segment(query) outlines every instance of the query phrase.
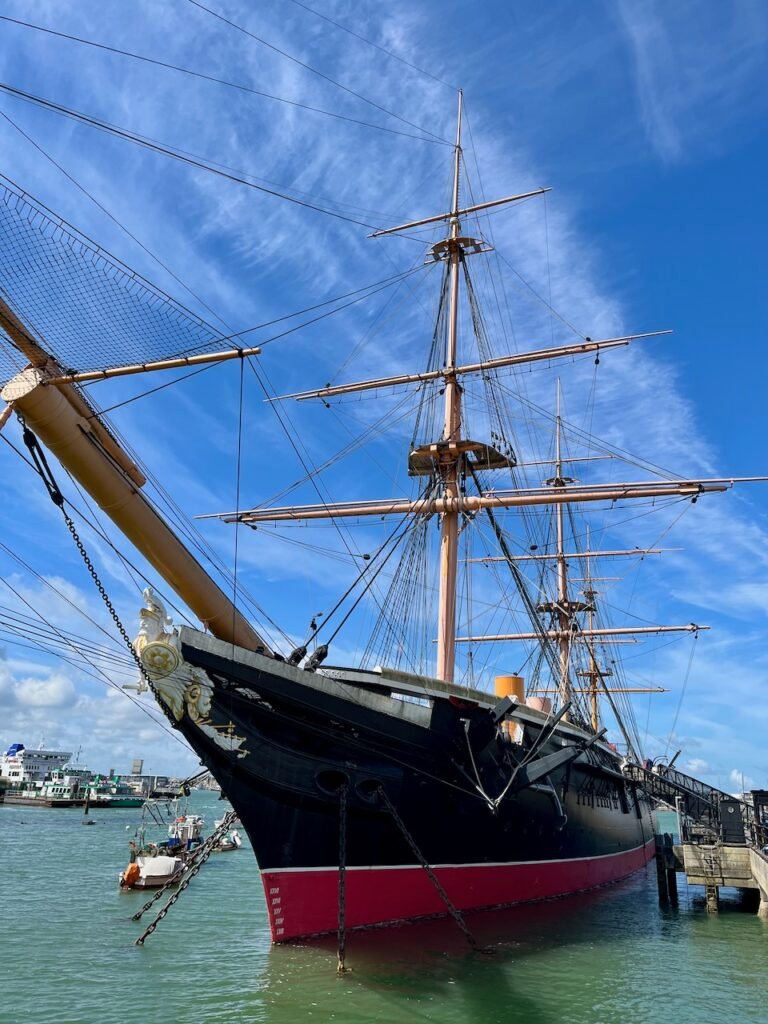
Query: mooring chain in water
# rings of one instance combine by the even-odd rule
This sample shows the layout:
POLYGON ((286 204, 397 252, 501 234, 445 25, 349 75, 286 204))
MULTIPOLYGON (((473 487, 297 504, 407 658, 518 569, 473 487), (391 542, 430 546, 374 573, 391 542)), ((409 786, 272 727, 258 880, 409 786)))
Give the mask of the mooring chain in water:
POLYGON ((77 532, 75 525, 65 508, 65 500, 49 466, 43 450, 36 436, 26 425, 20 414, 19 419, 22 425, 24 442, 28 449, 37 471, 44 483, 53 503, 60 508, 67 527, 102 599, 115 625, 139 670, 141 676, 155 697, 158 704, 173 727, 177 729, 177 724, 168 708, 160 698, 153 682, 136 651, 129 635, 118 615, 77 532))
POLYGON ((345 965, 346 949, 346 855, 347 799, 348 787, 346 783, 339 788, 339 862, 338 885, 338 954, 337 973, 342 974, 348 970, 345 965))
POLYGON ((178 884, 179 877, 175 876, 170 880, 161 886, 142 907, 142 908, 131 916, 131 921, 139 921, 145 912, 151 908, 155 903, 163 897, 167 890, 178 884))
POLYGON ((462 915, 450 899, 447 893, 406 827, 384 789, 380 785, 378 792, 392 817, 416 857, 454 920, 465 936, 471 947, 478 952, 493 952, 493 950, 479 947, 477 941, 467 926, 462 915))
POLYGON ((184 876, 177 891, 171 896, 165 906, 161 909, 156 917, 145 930, 140 937, 135 940, 135 945, 143 945, 147 937, 155 931, 160 921, 164 919, 170 909, 188 887, 193 877, 197 874, 212 852, 220 837, 225 833, 236 818, 235 812, 227 812, 222 822, 202 846, 200 856, 184 876))
MULTIPOLYGON (((179 876, 175 876, 156 891, 153 895, 143 906, 139 911, 132 915, 131 920, 135 921, 139 921, 145 912, 161 899, 168 889, 172 888, 179 883, 179 876)), ((182 874, 187 870, 191 869, 202 854, 206 847, 206 843, 219 833, 224 824, 224 819, 221 826, 212 835, 207 841, 199 846, 194 852, 188 864, 183 870, 182 874)))

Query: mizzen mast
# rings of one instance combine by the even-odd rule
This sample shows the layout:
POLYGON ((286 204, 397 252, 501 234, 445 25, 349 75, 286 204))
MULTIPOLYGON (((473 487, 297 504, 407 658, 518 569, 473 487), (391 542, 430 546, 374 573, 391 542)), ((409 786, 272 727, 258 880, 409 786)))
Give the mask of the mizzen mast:
MULTIPOLYGON (((559 625, 558 636, 559 658, 559 681, 558 686, 562 707, 569 705, 572 698, 569 667, 571 648, 570 636, 573 617, 576 612, 585 610, 587 606, 583 602, 570 601, 568 589, 568 567, 565 549, 564 514, 563 503, 557 503, 555 506, 556 534, 557 596, 555 601, 539 605, 537 611, 552 613, 559 625)), ((562 421, 561 416, 561 394, 560 383, 558 379, 557 393, 555 444, 555 475, 545 483, 554 488, 562 488, 573 482, 572 478, 564 477, 561 448, 562 421)))

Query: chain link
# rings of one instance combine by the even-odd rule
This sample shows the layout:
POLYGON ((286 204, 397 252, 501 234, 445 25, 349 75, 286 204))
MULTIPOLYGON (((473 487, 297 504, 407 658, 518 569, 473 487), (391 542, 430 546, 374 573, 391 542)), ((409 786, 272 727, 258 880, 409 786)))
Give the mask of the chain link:
POLYGON ((346 889, 346 858, 347 802, 348 786, 344 783, 339 790, 339 863, 338 886, 338 957, 337 970, 338 974, 346 973, 348 969, 345 964, 346 952, 346 907, 345 903, 346 889))
POLYGON ((23 440, 29 451, 36 469, 46 487, 53 503, 60 508, 68 529, 103 601, 142 678, 152 693, 165 716, 174 728, 179 728, 170 711, 161 699, 153 682, 135 649, 132 640, 120 619, 102 583, 71 518, 65 509, 65 500, 47 461, 45 454, 35 434, 27 427, 23 417, 18 415, 23 431, 23 440))
POLYGON ((235 812, 231 811, 226 814, 221 823, 201 847, 198 858, 185 874, 176 892, 171 896, 166 904, 159 912, 156 917, 145 930, 140 937, 135 940, 135 945, 143 945, 145 941, 156 929, 158 925, 165 917, 170 909, 186 889, 208 859, 219 840, 226 832, 233 823, 237 816, 235 812))
POLYGON ((480 952, 492 952, 478 946, 477 941, 467 926, 460 912, 453 903, 412 837, 384 789, 380 785, 378 792, 390 814, 445 905, 447 909, 473 949, 480 952))
POLYGON ((192 867, 205 848, 205 842, 194 851, 187 865, 183 866, 180 874, 171 879, 155 892, 151 898, 144 904, 140 910, 133 914, 131 920, 135 921, 139 921, 145 912, 153 906, 158 900, 162 898, 166 891, 179 883, 180 876, 187 870, 192 867))
POLYGON ((135 649, 132 641, 109 597, 77 532, 75 525, 63 506, 61 506, 63 517, 89 573, 121 637, 140 673, 166 717, 175 729, 178 725, 169 710, 161 699, 153 681, 147 671, 135 649))

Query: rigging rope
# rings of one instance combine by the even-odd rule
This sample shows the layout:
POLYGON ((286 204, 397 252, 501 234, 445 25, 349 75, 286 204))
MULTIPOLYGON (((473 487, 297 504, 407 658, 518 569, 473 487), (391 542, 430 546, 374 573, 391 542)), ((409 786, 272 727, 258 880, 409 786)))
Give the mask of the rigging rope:
POLYGON ((13 18, 7 15, 0 15, 0 20, 39 32, 151 65, 181 73, 188 76, 310 112, 319 114, 360 126, 424 142, 438 144, 447 144, 443 140, 416 135, 393 128, 369 122, 262 91, 252 87, 144 55, 50 28, 13 18))
POLYGON ((73 184, 85 195, 140 248, 204 307, 215 316, 214 311, 174 273, 172 269, 151 251, 116 217, 88 190, 44 149, 41 145, 26 132, 11 118, 0 109, 0 115, 39 152, 51 163, 73 184))
MULTIPOLYGON (((236 513, 239 518, 241 479, 241 466, 243 423, 244 371, 244 360, 241 354, 240 361, 238 408, 238 419, 236 453, 235 501, 236 513)), ((238 577, 238 563, 240 523, 236 519, 234 535, 234 559, 233 572, 232 625, 233 638, 232 647, 234 656, 235 644, 234 640, 237 611, 238 577)))
POLYGON ((229 170, 202 157, 185 152, 129 130, 55 102, 14 87, 7 83, 0 82, 0 90, 12 97, 38 106, 159 154, 271 196, 334 218, 376 231, 380 226, 344 214, 260 184, 243 176, 249 172, 229 170))
MULTIPOLYGON (((369 564, 365 566, 329 613, 325 617, 323 622, 313 630, 308 639, 307 644, 314 641, 346 598, 358 583, 364 579, 365 575, 378 557, 382 554, 387 546, 391 545, 390 550, 365 585, 326 643, 328 647, 338 634, 370 588, 405 536, 419 525, 419 518, 409 521, 405 516, 372 557, 369 564)), ((425 497, 428 492, 424 491, 418 500, 425 497)), ((379 605, 380 613, 384 615, 383 609, 379 605)))
POLYGON ((688 663, 675 714, 666 743, 665 750, 665 757, 669 750, 682 706, 686 691, 691 671, 698 638, 698 633, 694 633, 688 663))
MULTIPOLYGON (((303 454, 299 447, 300 439, 297 432, 295 439, 289 428, 290 421, 287 414, 280 410, 278 402, 270 401, 269 406, 316 492, 321 503, 327 508, 328 503, 316 476, 317 470, 313 465, 311 472, 308 464, 311 460, 309 454, 305 448, 303 454)), ((349 543, 346 535, 348 531, 346 524, 340 523, 337 517, 330 517, 332 523, 350 557, 360 556, 360 552, 352 549, 356 546, 350 534, 349 543)), ((259 370, 253 360, 249 358, 248 363, 264 394, 267 399, 275 398, 274 393, 270 391, 271 383, 265 369, 259 370)), ((371 591, 373 598, 378 603, 375 592, 371 591)))
POLYGON ((299 0, 288 0, 293 4, 320 18, 346 33, 374 48, 415 71, 456 92, 458 87, 453 86, 426 70, 408 61, 399 55, 367 38, 303 3, 299 0))
MULTIPOLYGON (((186 749, 189 749, 185 741, 162 722, 155 718, 150 709, 124 690, 116 683, 83 651, 80 643, 68 638, 65 633, 52 623, 45 619, 41 612, 36 608, 4 577, 0 577, 0 581, 51 630, 58 635, 63 644, 71 649, 87 664, 92 668, 93 672, 84 672, 97 680, 97 678, 122 694, 141 710, 151 721, 166 732, 186 749)), ((41 650, 57 657, 83 671, 82 666, 39 641, 34 644, 34 649, 41 650)), ((94 623, 109 636, 106 630, 94 623)), ((107 659, 99 656, 102 661, 107 659)))
POLYGON ((272 44, 214 10, 206 6, 198 0, 186 0, 191 4, 277 53, 281 56, 314 74, 352 96, 359 99, 386 114, 429 136, 436 141, 452 147, 451 143, 425 128, 412 122, 348 87, 301 60, 272 44))

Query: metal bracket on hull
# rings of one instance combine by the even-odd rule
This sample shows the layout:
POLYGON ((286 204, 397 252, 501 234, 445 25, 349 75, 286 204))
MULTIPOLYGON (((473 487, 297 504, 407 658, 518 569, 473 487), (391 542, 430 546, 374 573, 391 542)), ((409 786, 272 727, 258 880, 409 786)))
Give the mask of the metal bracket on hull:
POLYGON ((545 785, 537 783, 530 788, 539 789, 549 797, 558 815, 558 822, 554 829, 557 831, 562 831, 568 822, 568 818, 556 789, 549 776, 546 776, 545 785))
POLYGON ((572 745, 564 748, 551 754, 538 758, 528 764, 524 764, 519 767, 515 774, 516 789, 527 788, 548 775, 557 768, 576 760, 584 751, 587 747, 583 745, 572 745))
MULTIPOLYGON (((476 780, 474 784, 485 800, 491 811, 495 814, 502 801, 511 793, 517 793, 524 789, 533 787, 542 779, 547 779, 551 772, 558 768, 576 761, 582 754, 602 738, 607 733, 605 729, 582 743, 571 744, 557 751, 531 761, 518 764, 512 771, 508 781, 499 795, 493 798, 488 795, 482 785, 470 743, 469 732, 465 725, 469 753, 476 780)), ((549 782, 561 818, 565 818, 560 800, 549 782)))

